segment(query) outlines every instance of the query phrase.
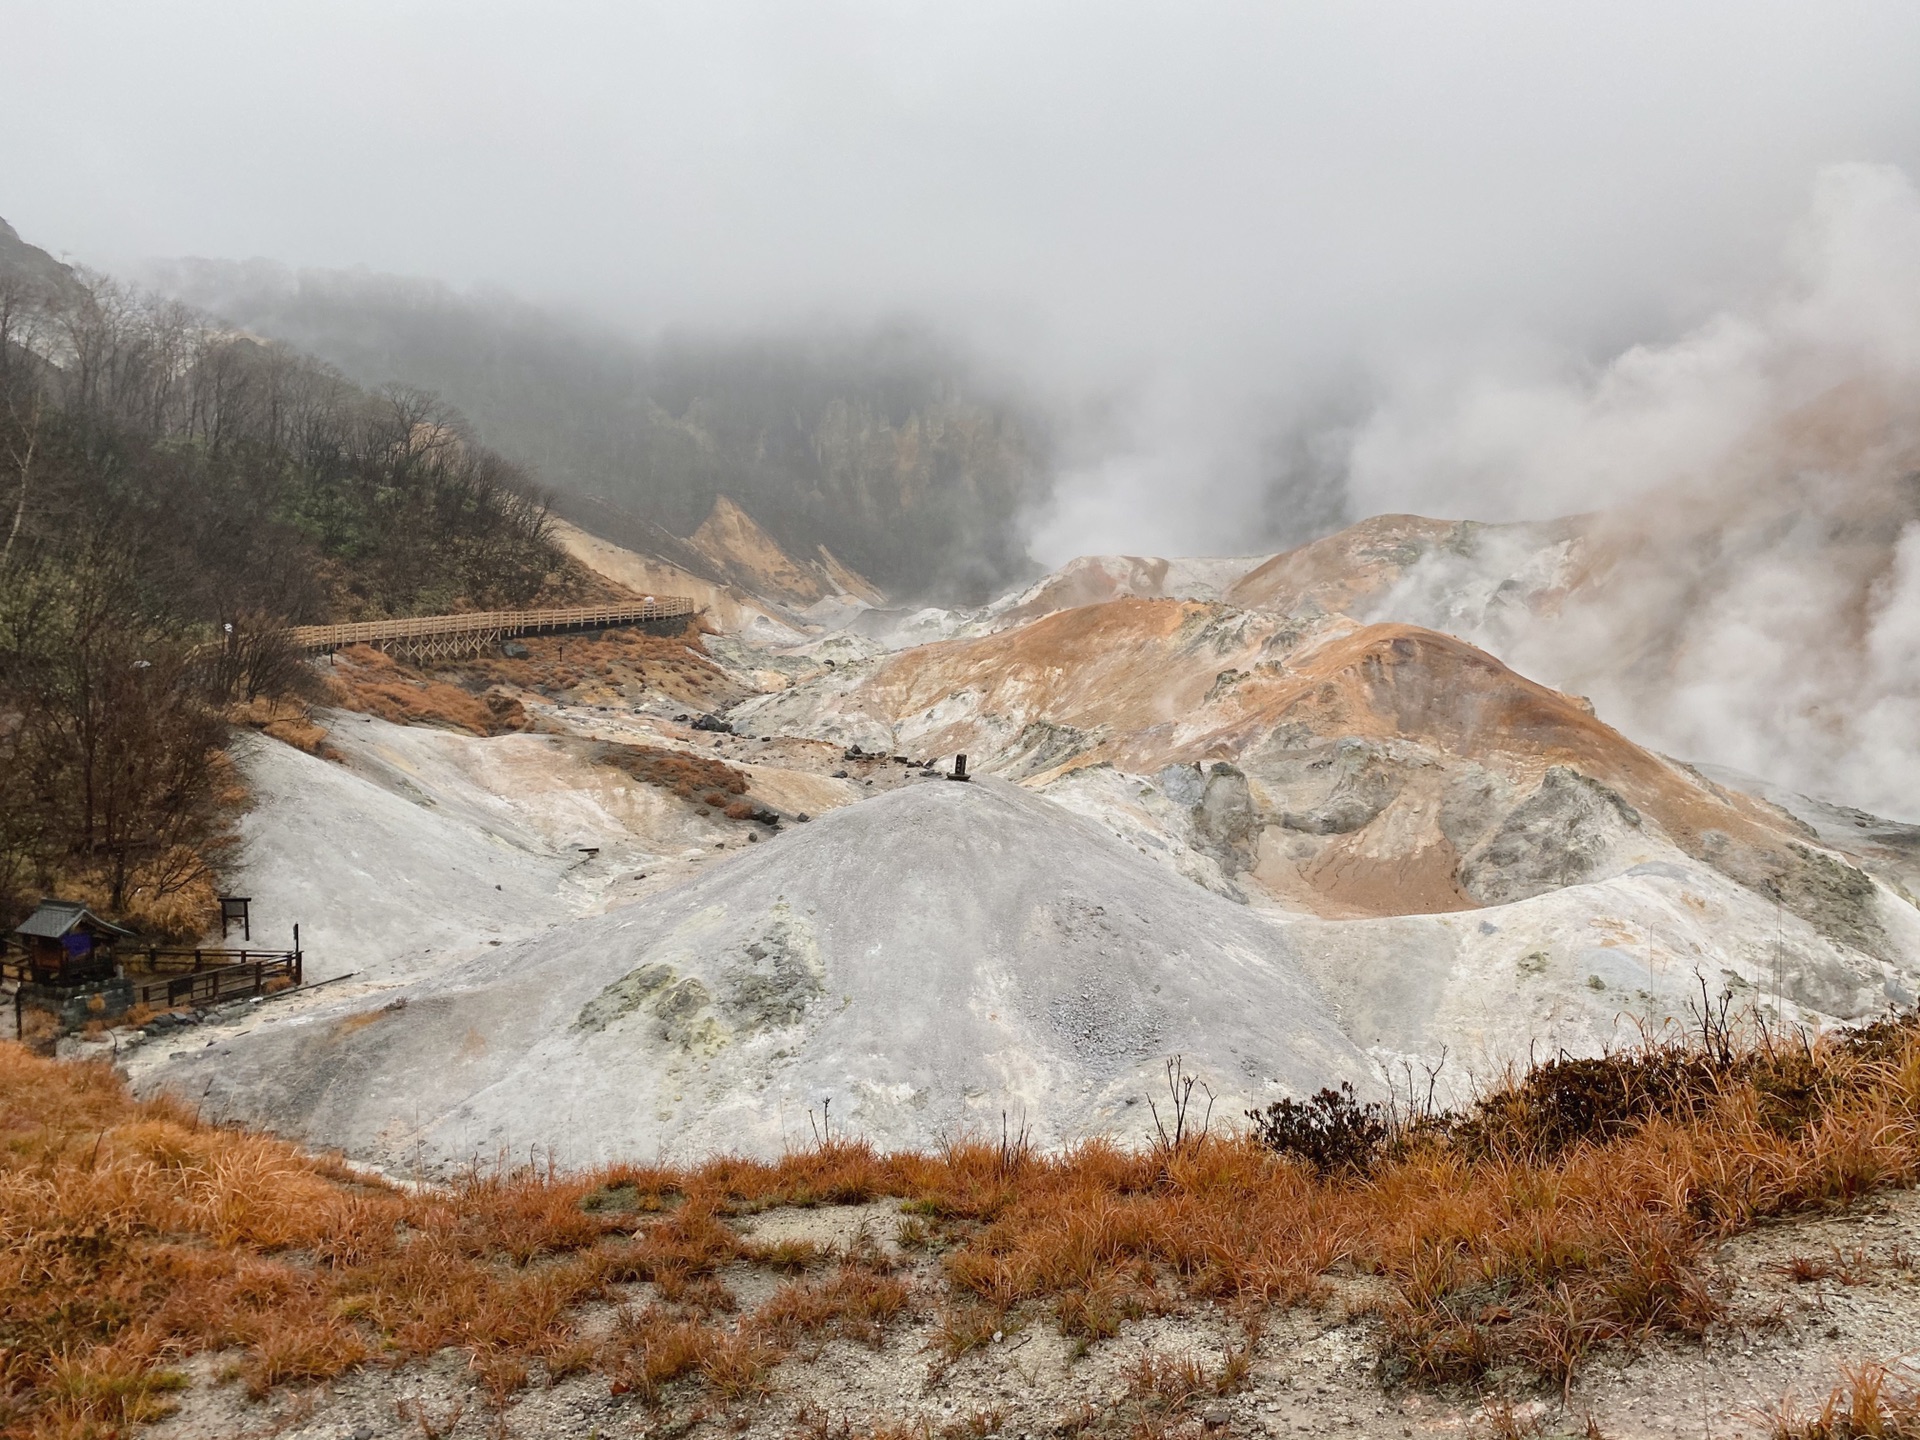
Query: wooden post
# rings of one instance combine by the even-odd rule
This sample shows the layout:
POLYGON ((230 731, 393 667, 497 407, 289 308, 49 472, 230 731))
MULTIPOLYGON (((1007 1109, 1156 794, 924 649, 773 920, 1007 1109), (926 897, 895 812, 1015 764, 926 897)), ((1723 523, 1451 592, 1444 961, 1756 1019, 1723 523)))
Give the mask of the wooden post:
POLYGON ((293 928, 293 978, 296 986, 302 983, 303 963, 300 941, 299 928, 297 922, 293 928))

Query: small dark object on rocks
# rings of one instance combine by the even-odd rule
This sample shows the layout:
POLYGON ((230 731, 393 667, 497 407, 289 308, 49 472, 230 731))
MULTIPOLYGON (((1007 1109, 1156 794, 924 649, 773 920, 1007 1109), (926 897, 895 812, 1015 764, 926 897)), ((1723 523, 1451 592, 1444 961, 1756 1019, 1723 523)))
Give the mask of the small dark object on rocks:
POLYGON ((967 782, 971 778, 967 770, 967 757, 963 752, 956 755, 953 769, 948 778, 957 781, 967 782))
POLYGON ((894 755, 889 757, 893 763, 905 765, 910 763, 907 756, 900 755, 894 755))
POLYGON ((811 817, 809 813, 805 812, 799 812, 795 817, 796 821, 800 823, 806 823, 810 821, 811 817))
POLYGON ((759 838, 758 833, 750 832, 747 837, 748 843, 757 843, 759 838))
POLYGON ((832 778, 840 778, 842 779, 849 778, 848 772, 843 769, 832 772, 832 778))
POLYGON ((692 722, 691 728, 698 731, 730 735, 734 733, 733 728, 729 722, 710 715, 703 714, 692 722))

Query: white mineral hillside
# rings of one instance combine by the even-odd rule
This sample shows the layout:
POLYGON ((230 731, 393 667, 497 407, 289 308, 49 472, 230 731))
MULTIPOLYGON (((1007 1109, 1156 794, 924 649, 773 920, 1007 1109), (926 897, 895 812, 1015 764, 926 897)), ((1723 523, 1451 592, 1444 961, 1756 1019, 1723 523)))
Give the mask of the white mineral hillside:
MULTIPOLYGON (((593 760, 594 742, 573 736, 514 734, 484 739, 443 729, 402 726, 347 712, 322 712, 336 760, 322 760, 272 741, 249 737, 238 751, 254 802, 242 825, 243 850, 233 889, 255 897, 255 939, 282 944, 292 923, 301 923, 309 980, 353 974, 363 980, 381 981, 490 942, 519 937, 635 893, 638 872, 658 876, 739 836, 731 825, 593 760)), ((825 809, 817 780, 803 804, 825 809)))
POLYGON ((1178 1053, 1220 1093, 1215 1118, 1343 1078, 1374 1094, 1439 1063, 1445 1100, 1541 1050, 1590 1054, 1688 1016, 1705 994, 1818 1025, 1869 1017, 1920 992, 1920 831, 1666 758, 1455 635, 1378 618, 1400 610, 1468 631, 1548 612, 1578 576, 1589 521, 1495 528, 1390 515, 1262 562, 1086 559, 983 612, 861 613, 884 631, 760 612, 706 646, 726 675, 735 735, 699 729, 628 687, 522 689, 541 732, 489 738, 330 714, 334 764, 259 741, 242 757, 256 794, 239 881, 270 923, 302 919, 312 975, 359 977, 195 1032, 191 1052, 150 1045, 130 1058, 133 1077, 384 1163, 449 1162, 552 1145, 571 1161, 727 1149, 767 1152, 809 1137, 830 1100, 833 1129, 903 1146, 1026 1120, 1044 1140, 1145 1135, 1164 1060, 1178 1053), (747 785, 749 819, 608 762, 625 745, 724 768, 747 785), (965 750, 986 779, 949 785, 908 764, 965 750), (949 638, 906 645, 915 626, 949 638))
POLYGON ((806 1139, 828 1105, 835 1128, 891 1145, 925 1145, 969 1128, 999 1133, 1003 1113, 1050 1143, 1107 1131, 1138 1139, 1150 1123, 1146 1098, 1164 1094, 1163 1059, 1178 1053, 1219 1092, 1217 1120, 1269 1099, 1357 1076, 1369 1090, 1371 1068, 1302 976, 1283 929, 1170 873, 1066 810, 998 781, 954 785, 932 777, 833 814, 726 862, 676 891, 496 949, 386 996, 303 1010, 178 1060, 164 1075, 211 1108, 388 1163, 452 1162, 551 1147, 567 1162, 724 1149, 766 1154, 806 1139))

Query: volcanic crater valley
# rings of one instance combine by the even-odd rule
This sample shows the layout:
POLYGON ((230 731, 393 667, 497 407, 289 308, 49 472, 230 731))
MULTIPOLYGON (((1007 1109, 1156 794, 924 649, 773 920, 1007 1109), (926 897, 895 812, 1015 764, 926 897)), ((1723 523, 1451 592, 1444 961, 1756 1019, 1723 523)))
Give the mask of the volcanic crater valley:
MULTIPOLYGON (((324 661, 328 704, 264 717, 236 751, 253 795, 234 889, 254 897, 257 932, 301 923, 308 982, 297 994, 62 1043, 65 1054, 111 1057, 141 1095, 180 1095, 205 1119, 267 1129, 408 1186, 431 1188, 494 1167, 705 1166, 720 1154, 776 1163, 825 1143, 934 1154, 967 1143, 1054 1154, 1102 1137, 1129 1151, 1165 1140, 1184 1076, 1201 1086, 1189 1122, 1227 1135, 1274 1102, 1347 1086, 1354 1103, 1458 1110, 1545 1056, 1594 1057, 1740 1013, 1783 1034, 1865 1023, 1920 994, 1920 829, 1652 751, 1611 727, 1592 701, 1535 683, 1485 648, 1600 584, 1607 540, 1590 521, 1496 527, 1382 516, 1280 556, 1198 560, 1089 556, 979 610, 901 609, 833 559, 794 560, 732 505, 717 509, 715 570, 698 576, 561 525, 566 546, 611 586, 698 597, 693 624, 535 637, 427 667, 358 646, 324 661)), ((912 1202, 858 1195, 734 1211, 737 1234, 898 1286, 900 1324, 791 1351, 745 1405, 710 1388, 680 1408, 637 1407, 589 1375, 487 1406, 460 1364, 360 1371, 267 1407, 277 1434, 478 1434, 482 1419, 513 1434, 869 1433, 877 1417, 939 1436, 1067 1434, 1125 1424, 1262 1434, 1605 1433, 1763 1433, 1782 1393, 1821 1394, 1850 1354, 1897 1352, 1920 1326, 1905 1197, 1814 1226, 1861 1282, 1782 1283, 1772 1251, 1804 1253, 1814 1240, 1739 1239, 1714 1262, 1729 1308, 1710 1342, 1618 1352, 1561 1392, 1408 1390, 1382 1379, 1369 1336, 1389 1312, 1366 1272, 1332 1264, 1303 1309, 1186 1299, 1089 1332, 1016 1311, 957 1349, 939 1303, 959 1232, 925 1229, 912 1202)), ((268 1423, 233 1386, 196 1385, 156 1434, 212 1437, 268 1423)), ((774 1281, 738 1262, 715 1273, 726 1310, 755 1311, 774 1281)), ((672 1294, 635 1283, 582 1322, 590 1330, 672 1294)))

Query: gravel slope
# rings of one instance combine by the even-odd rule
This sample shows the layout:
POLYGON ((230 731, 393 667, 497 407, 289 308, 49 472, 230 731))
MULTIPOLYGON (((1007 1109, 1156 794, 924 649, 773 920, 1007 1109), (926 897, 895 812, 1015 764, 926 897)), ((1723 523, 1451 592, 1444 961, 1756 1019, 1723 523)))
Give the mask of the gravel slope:
POLYGON ((768 1154, 805 1137, 828 1100, 834 1127, 890 1145, 923 1145, 968 1127, 999 1132, 1003 1111, 1047 1143, 1110 1130, 1134 1139, 1151 1124, 1145 1099, 1164 1094, 1163 1061, 1176 1053, 1218 1089, 1217 1119, 1263 1100, 1371 1072, 1297 967, 1284 929, 1173 874, 1052 803, 995 780, 960 786, 931 779, 838 811, 660 896, 483 953, 416 984, 378 996, 308 1007, 150 1070, 144 1084, 173 1084, 212 1108, 386 1163, 448 1162, 551 1146, 564 1162, 721 1148, 768 1154))

